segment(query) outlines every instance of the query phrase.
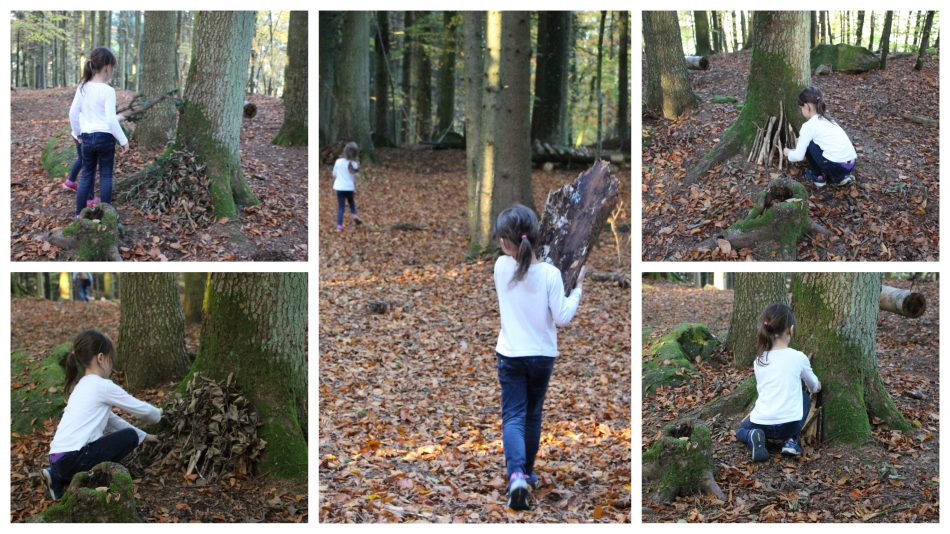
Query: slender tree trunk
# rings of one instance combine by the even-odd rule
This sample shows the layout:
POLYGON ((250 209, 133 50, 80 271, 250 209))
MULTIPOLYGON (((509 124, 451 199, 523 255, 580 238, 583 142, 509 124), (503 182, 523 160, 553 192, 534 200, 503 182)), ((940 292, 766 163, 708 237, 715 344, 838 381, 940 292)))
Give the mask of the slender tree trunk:
POLYGON ((199 352, 194 365, 195 370, 219 380, 226 380, 231 374, 264 421, 259 435, 267 442, 263 470, 288 479, 307 476, 307 373, 306 346, 308 290, 306 273, 236 273, 214 273, 210 280, 208 313, 202 326, 199 352))
POLYGON ((531 118, 531 139, 555 145, 567 145, 569 137, 568 124, 568 71, 570 52, 573 45, 572 13, 564 11, 540 11, 538 15, 537 48, 534 100, 534 107, 531 118))
POLYGON ((414 109, 413 64, 416 59, 414 54, 415 48, 413 35, 415 20, 415 13, 411 11, 404 11, 404 35, 402 51, 403 55, 401 68, 402 78, 402 98, 403 108, 405 112, 402 118, 402 139, 407 143, 415 143, 417 139, 415 134, 414 109))
POLYGON ((926 51, 928 49, 931 30, 935 11, 927 11, 927 12, 922 35, 921 38, 919 51, 917 60, 914 67, 915 70, 922 70, 924 64, 926 51))
MULTIPOLYGON (((144 42, 143 26, 144 22, 142 13, 137 10, 134 14, 135 20, 135 42, 134 89, 137 93, 141 91, 142 50, 144 42)), ((178 61, 173 60, 173 70, 178 61)), ((174 72, 174 77, 177 81, 177 72, 174 72)))
MULTIPOLYGON (((629 102, 630 93, 629 84, 629 66, 630 22, 630 12, 622 10, 619 14, 620 20, 620 36, 618 66, 618 80, 617 135, 621 141, 621 146, 629 148, 631 137, 630 109, 629 102)), ((567 94, 565 90, 565 100, 567 100, 567 94)))
POLYGON ((416 16, 416 26, 422 25, 422 32, 413 40, 412 82, 414 94, 415 128, 416 134, 420 140, 430 140, 431 136, 432 118, 432 73, 431 58, 427 49, 428 42, 421 37, 430 33, 429 21, 431 15, 427 12, 418 12, 416 16))
POLYGON ((869 40, 868 49, 872 51, 874 50, 875 24, 874 15, 874 11, 870 11, 869 34, 869 40))
POLYGON ((458 52, 458 13, 454 11, 444 11, 443 16, 442 44, 443 48, 439 69, 439 80, 438 89, 439 99, 437 105, 438 129, 438 135, 441 136, 453 126, 455 114, 455 89, 456 77, 455 68, 458 52))
POLYGON ((885 389, 878 370, 875 339, 881 289, 881 275, 877 273, 800 273, 793 278, 792 301, 798 323, 792 345, 812 357, 812 368, 822 383, 822 396, 824 432, 826 439, 837 442, 856 443, 868 440, 871 435, 870 417, 879 418, 894 429, 909 430, 910 426, 895 406, 885 389))
POLYGON ((607 11, 601 11, 598 39, 596 87, 597 107, 597 145, 596 158, 600 159, 603 137, 603 93, 602 89, 603 69, 603 44, 605 32, 605 27, 607 11))
POLYGON ((193 272, 183 272, 184 291, 183 302, 184 322, 191 324, 200 324, 203 319, 203 305, 206 285, 207 273, 193 272))
POLYGON ((913 11, 908 11, 904 36, 904 40, 903 49, 906 52, 909 48, 909 40, 911 32, 911 28, 913 16, 913 11))
POLYGON ((710 43, 709 26, 709 19, 706 11, 693 11, 696 30, 696 55, 701 56, 713 55, 714 51, 710 43))
POLYGON ((394 146, 389 122, 390 118, 390 108, 391 104, 389 100, 390 77, 389 70, 390 40, 389 11, 376 11, 376 29, 373 33, 374 47, 374 80, 375 105, 374 114, 375 118, 374 145, 378 147, 394 146))
POLYGON ((740 17, 742 40, 742 46, 741 50, 745 50, 749 49, 750 45, 750 41, 747 24, 745 10, 740 11, 740 17))
MULTIPOLYGON (((284 119, 280 130, 272 144, 283 146, 306 146, 308 142, 308 11, 291 11, 287 44, 287 64, 285 68, 283 96, 284 119)), ((385 88, 385 78, 382 82, 385 88)))
POLYGON ((182 377, 188 369, 189 363, 184 340, 184 319, 177 289, 177 275, 173 273, 122 273, 123 293, 120 306, 119 343, 117 348, 116 369, 124 371, 127 388, 134 390, 157 386, 182 377))
MULTIPOLYGON (((145 24, 143 40, 144 54, 143 53, 144 71, 142 83, 142 94, 147 99, 159 97, 176 88, 177 74, 176 70, 175 30, 177 15, 172 11, 150 11, 145 11, 145 24)), ((135 137, 140 146, 147 150, 162 148, 175 137, 178 116, 174 101, 169 98, 153 106, 139 123, 135 131, 135 137)))
POLYGON ((760 316, 768 305, 778 303, 788 304, 788 300, 785 282, 785 273, 773 272, 750 273, 735 273, 734 298, 729 330, 725 343, 726 348, 732 351, 734 364, 737 368, 744 369, 751 367, 753 360, 758 356, 757 343, 757 336, 761 322, 760 316))
POLYGON ((890 40, 890 36, 893 19, 893 11, 887 11, 885 15, 884 26, 882 30, 880 43, 881 49, 881 58, 880 67, 883 71, 886 67, 887 57, 889 52, 890 40))
POLYGON ((819 44, 820 40, 820 24, 817 11, 810 11, 810 46, 812 49, 819 44))
POLYGON ((722 53, 721 40, 721 30, 719 26, 718 15, 716 11, 711 11, 710 14, 711 23, 712 43, 714 53, 722 53))
POLYGON ((736 18, 736 12, 732 10, 731 14, 732 30, 732 36, 733 52, 737 52, 739 49, 738 40, 738 36, 736 18))
POLYGON ((98 22, 97 47, 107 47, 111 48, 111 11, 98 11, 98 22))
POLYGON ((644 11, 642 15, 643 22, 644 49, 646 61, 646 85, 644 99, 644 108, 662 114, 665 118, 674 119, 695 105, 697 100, 691 89, 685 63, 676 11, 644 11))
MULTIPOLYGON (((485 71, 484 56, 486 16, 484 12, 476 11, 464 11, 463 15, 464 85, 465 96, 464 101, 466 152, 467 196, 467 213, 470 220, 477 214, 479 206, 478 187, 485 163, 483 159, 483 146, 480 133, 482 104, 484 85, 482 76, 485 71)), ((469 243, 477 243, 479 225, 469 223, 469 243)))
POLYGON ((862 46, 863 32, 863 28, 865 20, 865 10, 859 10, 857 15, 856 34, 856 46, 862 46))
POLYGON ((342 25, 343 12, 320 11, 319 12, 319 141, 321 148, 338 140, 338 122, 337 118, 338 106, 336 93, 339 85, 339 75, 337 71, 337 65, 341 59, 339 55, 340 30, 342 25))

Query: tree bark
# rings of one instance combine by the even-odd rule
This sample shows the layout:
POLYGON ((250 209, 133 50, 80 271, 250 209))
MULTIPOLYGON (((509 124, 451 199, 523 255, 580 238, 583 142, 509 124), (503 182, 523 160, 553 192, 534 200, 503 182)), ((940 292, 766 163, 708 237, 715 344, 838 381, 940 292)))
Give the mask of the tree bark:
POLYGON ((402 142, 409 144, 416 142, 413 99, 414 94, 413 81, 413 71, 414 53, 413 36, 415 20, 415 11, 405 11, 403 15, 403 38, 401 71, 402 77, 401 83, 402 87, 402 100, 404 112, 401 119, 402 123, 402 142))
POLYGON ((185 272, 183 275, 184 288, 183 307, 184 319, 186 323, 193 324, 200 324, 203 319, 203 306, 207 274, 198 272, 185 272))
POLYGON ((395 104, 389 101, 390 75, 389 66, 390 44, 389 11, 376 11, 376 30, 373 34, 375 52, 374 57, 375 64, 374 68, 375 90, 375 124, 373 140, 375 146, 381 147, 393 146, 394 142, 391 135, 390 116, 390 106, 395 104))
MULTIPOLYGON (((290 11, 287 45, 287 64, 285 68, 283 98, 284 117, 281 128, 272 143, 281 146, 306 146, 308 142, 308 11, 290 11)), ((384 78, 381 82, 386 86, 384 78)))
POLYGON ((458 13, 454 11, 443 11, 443 20, 442 43, 443 49, 439 67, 437 115, 438 121, 438 138, 442 137, 453 125, 455 116, 455 87, 456 79, 455 68, 458 52, 458 13))
POLYGON ((534 107, 531 118, 531 139, 558 145, 569 145, 568 114, 568 72, 570 52, 573 45, 572 12, 560 11, 542 11, 538 13, 537 50, 534 98, 534 107))
POLYGON ((369 108, 370 99, 369 86, 370 71, 368 45, 370 34, 370 22, 371 12, 346 11, 343 15, 341 58, 338 64, 339 86, 336 96, 339 102, 338 113, 338 130, 337 140, 348 142, 352 141, 358 144, 363 154, 371 156, 374 151, 370 130, 371 119, 369 108))
POLYGON ((926 309, 926 300, 923 294, 911 291, 884 285, 881 292, 879 301, 880 309, 911 318, 917 318, 923 315, 926 309))
POLYGON ((889 52, 891 28, 893 21, 893 11, 886 11, 883 29, 881 35, 880 44, 881 54, 880 67, 883 71, 886 67, 887 57, 889 52))
POLYGON ((188 369, 189 363, 184 340, 184 318, 177 288, 177 275, 173 273, 121 273, 121 281, 123 292, 120 305, 119 341, 117 349, 116 368, 124 372, 128 389, 135 390, 157 386, 182 377, 188 369))
POLYGON ((757 335, 761 324, 760 317, 763 311, 769 304, 780 303, 787 304, 788 300, 785 282, 785 273, 777 272, 740 272, 735 274, 734 298, 729 330, 725 342, 726 349, 732 351, 735 368, 748 369, 758 355, 757 342, 757 335))
POLYGON ((929 10, 927 13, 922 35, 920 43, 920 47, 918 57, 914 67, 915 70, 922 70, 924 64, 926 51, 929 46, 930 32, 931 32, 935 11, 929 10))
POLYGON ((798 322, 792 346, 811 356, 813 369, 822 383, 823 435, 833 442, 853 443, 864 442, 871 437, 870 417, 877 417, 894 429, 909 430, 910 426, 896 407, 886 391, 878 370, 875 338, 881 290, 881 275, 877 273, 800 273, 793 278, 792 295, 793 308, 798 322))
POLYGON ((691 70, 708 70, 709 66, 709 62, 707 57, 699 56, 686 56, 684 59, 686 63, 687 68, 691 70))
POLYGON ((814 48, 821 42, 821 32, 820 34, 821 26, 819 17, 817 11, 810 11, 810 48, 814 48))
POLYGON ((860 47, 862 42, 863 36, 863 27, 865 19, 865 10, 859 10, 857 15, 856 32, 856 45, 860 47))
POLYGON ((753 50, 745 102, 738 118, 723 134, 719 143, 690 171, 687 182, 693 182, 701 177, 713 166, 724 161, 738 152, 748 152, 755 138, 757 125, 766 124, 770 117, 779 117, 780 104, 784 105, 789 124, 798 132, 803 118, 793 110, 798 110, 797 99, 799 92, 810 84, 809 29, 809 13, 805 11, 756 11, 753 16, 753 50))
POLYGON ((111 11, 98 11, 98 25, 97 42, 96 47, 106 47, 111 48, 111 11))
POLYGON ((344 13, 320 10, 319 15, 319 141, 321 149, 336 142, 339 138, 337 114, 338 108, 336 90, 337 92, 339 75, 337 71, 337 65, 341 59, 339 54, 340 30, 344 13))
POLYGON ((283 477, 292 478, 307 477, 307 375, 306 346, 308 290, 306 273, 213 273, 209 289, 209 310, 202 327, 199 352, 193 368, 217 380, 226 380, 230 373, 264 420, 260 435, 267 443, 262 470, 283 477))
MULTIPOLYGON (((618 66, 618 98, 617 135, 624 150, 629 151, 631 139, 631 115, 629 101, 630 97, 629 72, 629 60, 630 56, 629 49, 631 34, 630 35, 631 14, 627 11, 621 11, 619 15, 620 19, 620 36, 618 66)), ((564 99, 567 100, 567 94, 564 99)))
MULTIPOLYGON (((467 198, 467 215, 471 221, 479 209, 479 199, 476 193, 478 184, 482 173, 484 147, 481 141, 480 120, 484 88, 483 84, 485 33, 486 18, 484 12, 472 11, 464 11, 463 15, 464 83, 465 98, 464 103, 466 150, 467 198)), ((469 223, 469 243, 475 243, 478 239, 478 225, 469 223)))
POLYGON ((414 129, 418 140, 431 141, 432 114, 432 71, 431 58, 427 48, 428 43, 422 38, 430 32, 430 12, 417 12, 415 24, 419 31, 413 41, 412 64, 413 105, 415 113, 415 124, 414 129))
POLYGON ((712 55, 714 52, 710 43, 709 30, 709 19, 706 11, 694 11, 694 16, 696 31, 696 55, 701 56, 705 56, 712 55))
MULTIPOLYGON (((177 76, 176 68, 175 29, 177 22, 177 14, 173 11, 146 11, 143 41, 143 55, 144 69, 141 94, 147 99, 159 97, 176 88, 177 76)), ((178 115, 174 100, 165 99, 150 110, 137 126, 134 135, 140 146, 147 150, 162 148, 175 137, 178 115)))
POLYGON ((672 11, 644 11, 642 16, 646 63, 646 83, 644 103, 645 108, 661 114, 668 119, 675 119, 697 103, 689 82, 676 12, 672 11))
POLYGON ((875 22, 874 17, 874 10, 870 11, 869 34, 869 38, 868 49, 872 51, 874 50, 875 22))

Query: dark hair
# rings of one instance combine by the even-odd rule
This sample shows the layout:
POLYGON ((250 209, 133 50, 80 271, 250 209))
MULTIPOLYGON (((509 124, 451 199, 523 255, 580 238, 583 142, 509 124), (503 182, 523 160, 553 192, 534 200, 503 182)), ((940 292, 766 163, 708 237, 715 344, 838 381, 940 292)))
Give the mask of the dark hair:
POLYGON ((80 89, 97 73, 108 65, 114 68, 117 64, 117 59, 110 49, 105 47, 98 47, 93 50, 83 67, 82 77, 80 85, 80 89))
POLYGON ((761 354, 756 361, 759 365, 765 366, 768 365, 767 353, 772 349, 775 339, 783 335, 791 329, 796 323, 795 317, 791 309, 788 305, 779 303, 769 305, 762 314, 760 321, 757 339, 757 347, 761 354))
POLYGON ((518 249, 516 258, 518 265, 517 269, 511 281, 516 282, 523 280, 536 254, 534 250, 537 245, 539 234, 539 226, 537 216, 533 210, 521 204, 515 204, 500 213, 497 219, 494 234, 495 239, 505 238, 512 245, 517 243, 518 249))
POLYGON ((74 339, 72 350, 67 354, 63 363, 65 371, 65 383, 64 390, 67 396, 70 394, 86 368, 88 368, 94 358, 101 353, 107 355, 110 359, 114 359, 115 353, 114 344, 107 334, 95 329, 88 329, 79 333, 74 339))
POLYGON ((356 161, 357 163, 359 160, 359 148, 356 142, 349 142, 344 146, 343 157, 351 163, 348 164, 350 173, 356 173, 357 169, 354 167, 352 162, 356 161))
POLYGON ((827 108, 827 103, 820 89, 814 86, 810 86, 801 91, 798 97, 798 105, 800 107, 808 103, 813 104, 818 115, 827 120, 834 122, 833 119, 826 114, 827 108))

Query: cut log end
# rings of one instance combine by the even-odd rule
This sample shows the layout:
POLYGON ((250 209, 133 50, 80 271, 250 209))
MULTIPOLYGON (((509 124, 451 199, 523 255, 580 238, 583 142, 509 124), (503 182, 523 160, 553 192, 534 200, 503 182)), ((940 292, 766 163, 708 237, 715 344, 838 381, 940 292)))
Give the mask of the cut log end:
POLYGON ((887 311, 911 318, 918 318, 922 316, 926 309, 926 299, 924 295, 920 293, 884 285, 882 287, 879 304, 881 310, 887 311))

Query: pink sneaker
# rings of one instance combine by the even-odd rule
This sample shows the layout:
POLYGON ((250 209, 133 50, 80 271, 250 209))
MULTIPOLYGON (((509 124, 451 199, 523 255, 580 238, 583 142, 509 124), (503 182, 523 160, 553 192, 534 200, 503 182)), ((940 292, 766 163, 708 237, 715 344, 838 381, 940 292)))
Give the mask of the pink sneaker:
POLYGON ((343 226, 341 225, 337 225, 337 227, 336 231, 338 232, 342 232, 343 228, 343 226))
POLYGON ((88 208, 92 208, 96 206, 96 205, 100 203, 100 197, 94 197, 96 198, 87 201, 86 203, 86 207, 88 208))
POLYGON ((78 190, 78 186, 76 182, 72 182, 68 180, 67 180, 63 182, 62 187, 65 189, 75 192, 78 190))

